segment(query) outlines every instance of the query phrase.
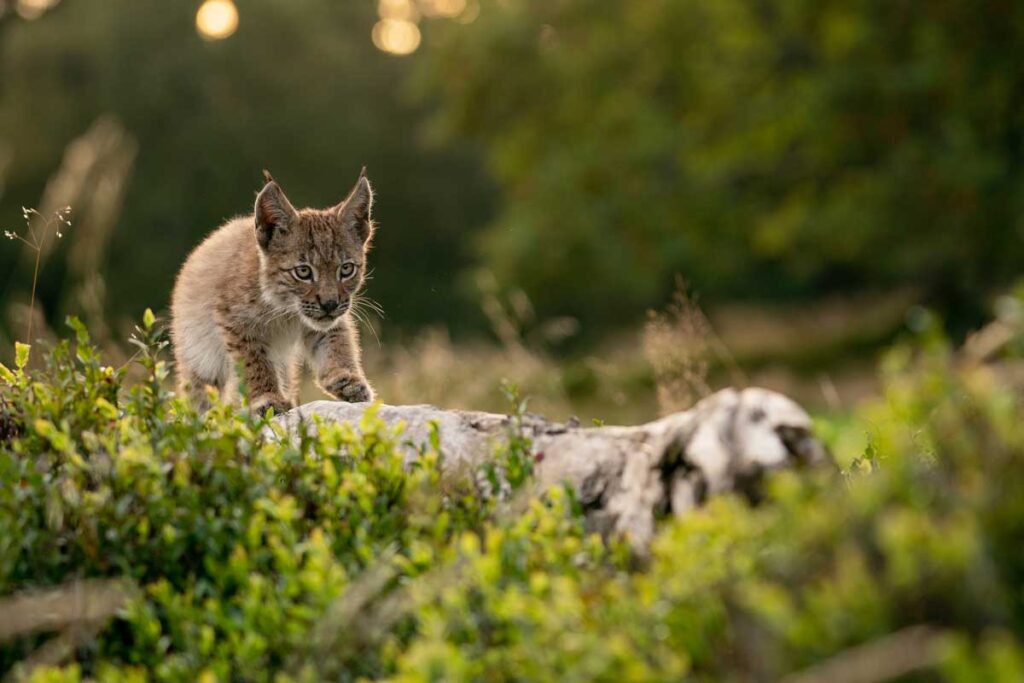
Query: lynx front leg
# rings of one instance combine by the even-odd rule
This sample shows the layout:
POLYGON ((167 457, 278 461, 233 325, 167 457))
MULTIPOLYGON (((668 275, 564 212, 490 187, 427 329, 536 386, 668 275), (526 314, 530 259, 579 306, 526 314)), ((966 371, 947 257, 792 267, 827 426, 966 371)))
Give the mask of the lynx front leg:
POLYGON ((374 400, 374 393, 363 373, 356 333, 348 320, 344 319, 335 327, 326 331, 306 331, 304 337, 305 345, 317 384, 327 393, 340 400, 348 402, 366 402, 374 400))
POLYGON ((235 334, 225 329, 225 337, 229 351, 235 363, 241 366, 244 380, 248 388, 251 408, 263 415, 272 407, 276 414, 282 414, 294 407, 282 393, 276 369, 269 357, 267 345, 257 339, 241 334, 235 334))

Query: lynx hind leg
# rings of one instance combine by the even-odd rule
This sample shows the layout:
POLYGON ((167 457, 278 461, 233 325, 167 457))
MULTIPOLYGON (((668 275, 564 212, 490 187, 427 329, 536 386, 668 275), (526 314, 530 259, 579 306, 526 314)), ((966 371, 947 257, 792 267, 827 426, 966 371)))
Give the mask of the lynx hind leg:
MULTIPOLYGON (((264 341, 247 335, 244 328, 226 326, 222 328, 229 357, 236 371, 229 374, 229 385, 236 379, 241 382, 243 376, 250 409, 262 416, 272 408, 278 416, 293 408, 282 394, 279 373, 279 366, 271 356, 271 350, 264 341)), ((231 390, 232 400, 235 392, 231 390)), ((226 388, 225 393, 230 393, 226 388)))
POLYGON ((208 387, 212 386, 219 389, 218 384, 214 381, 205 381, 197 377, 185 369, 179 366, 177 388, 179 396, 187 397, 197 412, 203 413, 209 410, 212 405, 209 396, 208 387))
POLYGON ((286 401, 290 402, 293 407, 299 404, 300 393, 302 382, 303 359, 301 353, 297 350, 283 361, 278 369, 279 381, 281 392, 286 401))

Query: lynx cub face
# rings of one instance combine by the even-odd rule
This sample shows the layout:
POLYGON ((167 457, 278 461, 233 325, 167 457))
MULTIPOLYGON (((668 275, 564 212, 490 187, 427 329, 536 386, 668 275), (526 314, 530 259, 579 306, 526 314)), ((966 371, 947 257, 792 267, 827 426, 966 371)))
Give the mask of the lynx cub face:
POLYGON ((374 394, 362 370, 358 335, 348 313, 365 279, 367 253, 374 229, 370 214, 374 197, 364 170, 344 201, 328 209, 295 209, 277 183, 267 173, 266 184, 258 194, 252 215, 232 219, 208 236, 188 257, 176 280, 172 300, 172 334, 180 390, 189 393, 197 405, 205 407, 208 385, 216 389, 230 400, 244 383, 252 408, 280 413, 295 405, 302 363, 309 364, 320 387, 339 400, 358 402, 373 400, 374 394))
POLYGON ((258 195, 255 211, 257 241, 260 248, 260 286, 267 303, 294 311, 305 325, 314 330, 325 331, 335 326, 349 310, 353 297, 364 283, 367 246, 372 233, 370 218, 372 195, 366 178, 361 178, 347 200, 332 209, 296 211, 275 182, 270 181, 258 195))

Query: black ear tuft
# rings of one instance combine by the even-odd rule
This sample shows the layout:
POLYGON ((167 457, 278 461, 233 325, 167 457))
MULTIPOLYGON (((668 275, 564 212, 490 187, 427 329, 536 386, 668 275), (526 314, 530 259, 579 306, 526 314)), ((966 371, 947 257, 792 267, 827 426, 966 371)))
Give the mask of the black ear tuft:
MULTIPOLYGON (((254 211, 257 242, 262 250, 266 251, 275 235, 281 232, 287 232, 296 217, 297 213, 277 183, 271 177, 257 196, 254 211)), ((270 174, 265 172, 268 178, 270 174)))
POLYGON ((270 170, 264 169, 263 171, 263 175, 266 183, 270 183, 275 182, 274 179, 269 171, 270 170))

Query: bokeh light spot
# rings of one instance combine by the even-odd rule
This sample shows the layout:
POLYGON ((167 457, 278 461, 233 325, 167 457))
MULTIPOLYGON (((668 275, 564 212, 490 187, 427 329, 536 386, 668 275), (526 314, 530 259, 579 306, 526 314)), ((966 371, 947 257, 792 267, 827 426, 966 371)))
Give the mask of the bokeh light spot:
POLYGON ((211 40, 219 40, 229 37, 237 30, 239 19, 237 8, 231 0, 205 0, 196 14, 196 27, 202 37, 211 40))
POLYGON ((466 9, 466 0, 420 0, 420 4, 423 11, 426 16, 452 18, 458 16, 466 9))
POLYGON ((419 18, 417 9, 411 0, 379 0, 378 5, 378 14, 381 19, 403 20, 415 22, 419 18))
POLYGON ((408 55, 415 51, 419 46, 421 39, 420 31, 416 24, 407 20, 383 19, 373 26, 372 37, 374 45, 380 50, 397 55, 408 55))
POLYGON ((28 20, 33 20, 38 18, 58 4, 60 0, 17 0, 15 8, 19 16, 28 20))
POLYGON ((465 9, 457 18, 458 23, 469 24, 476 20, 480 13, 480 5, 478 0, 470 0, 467 4, 465 9))

